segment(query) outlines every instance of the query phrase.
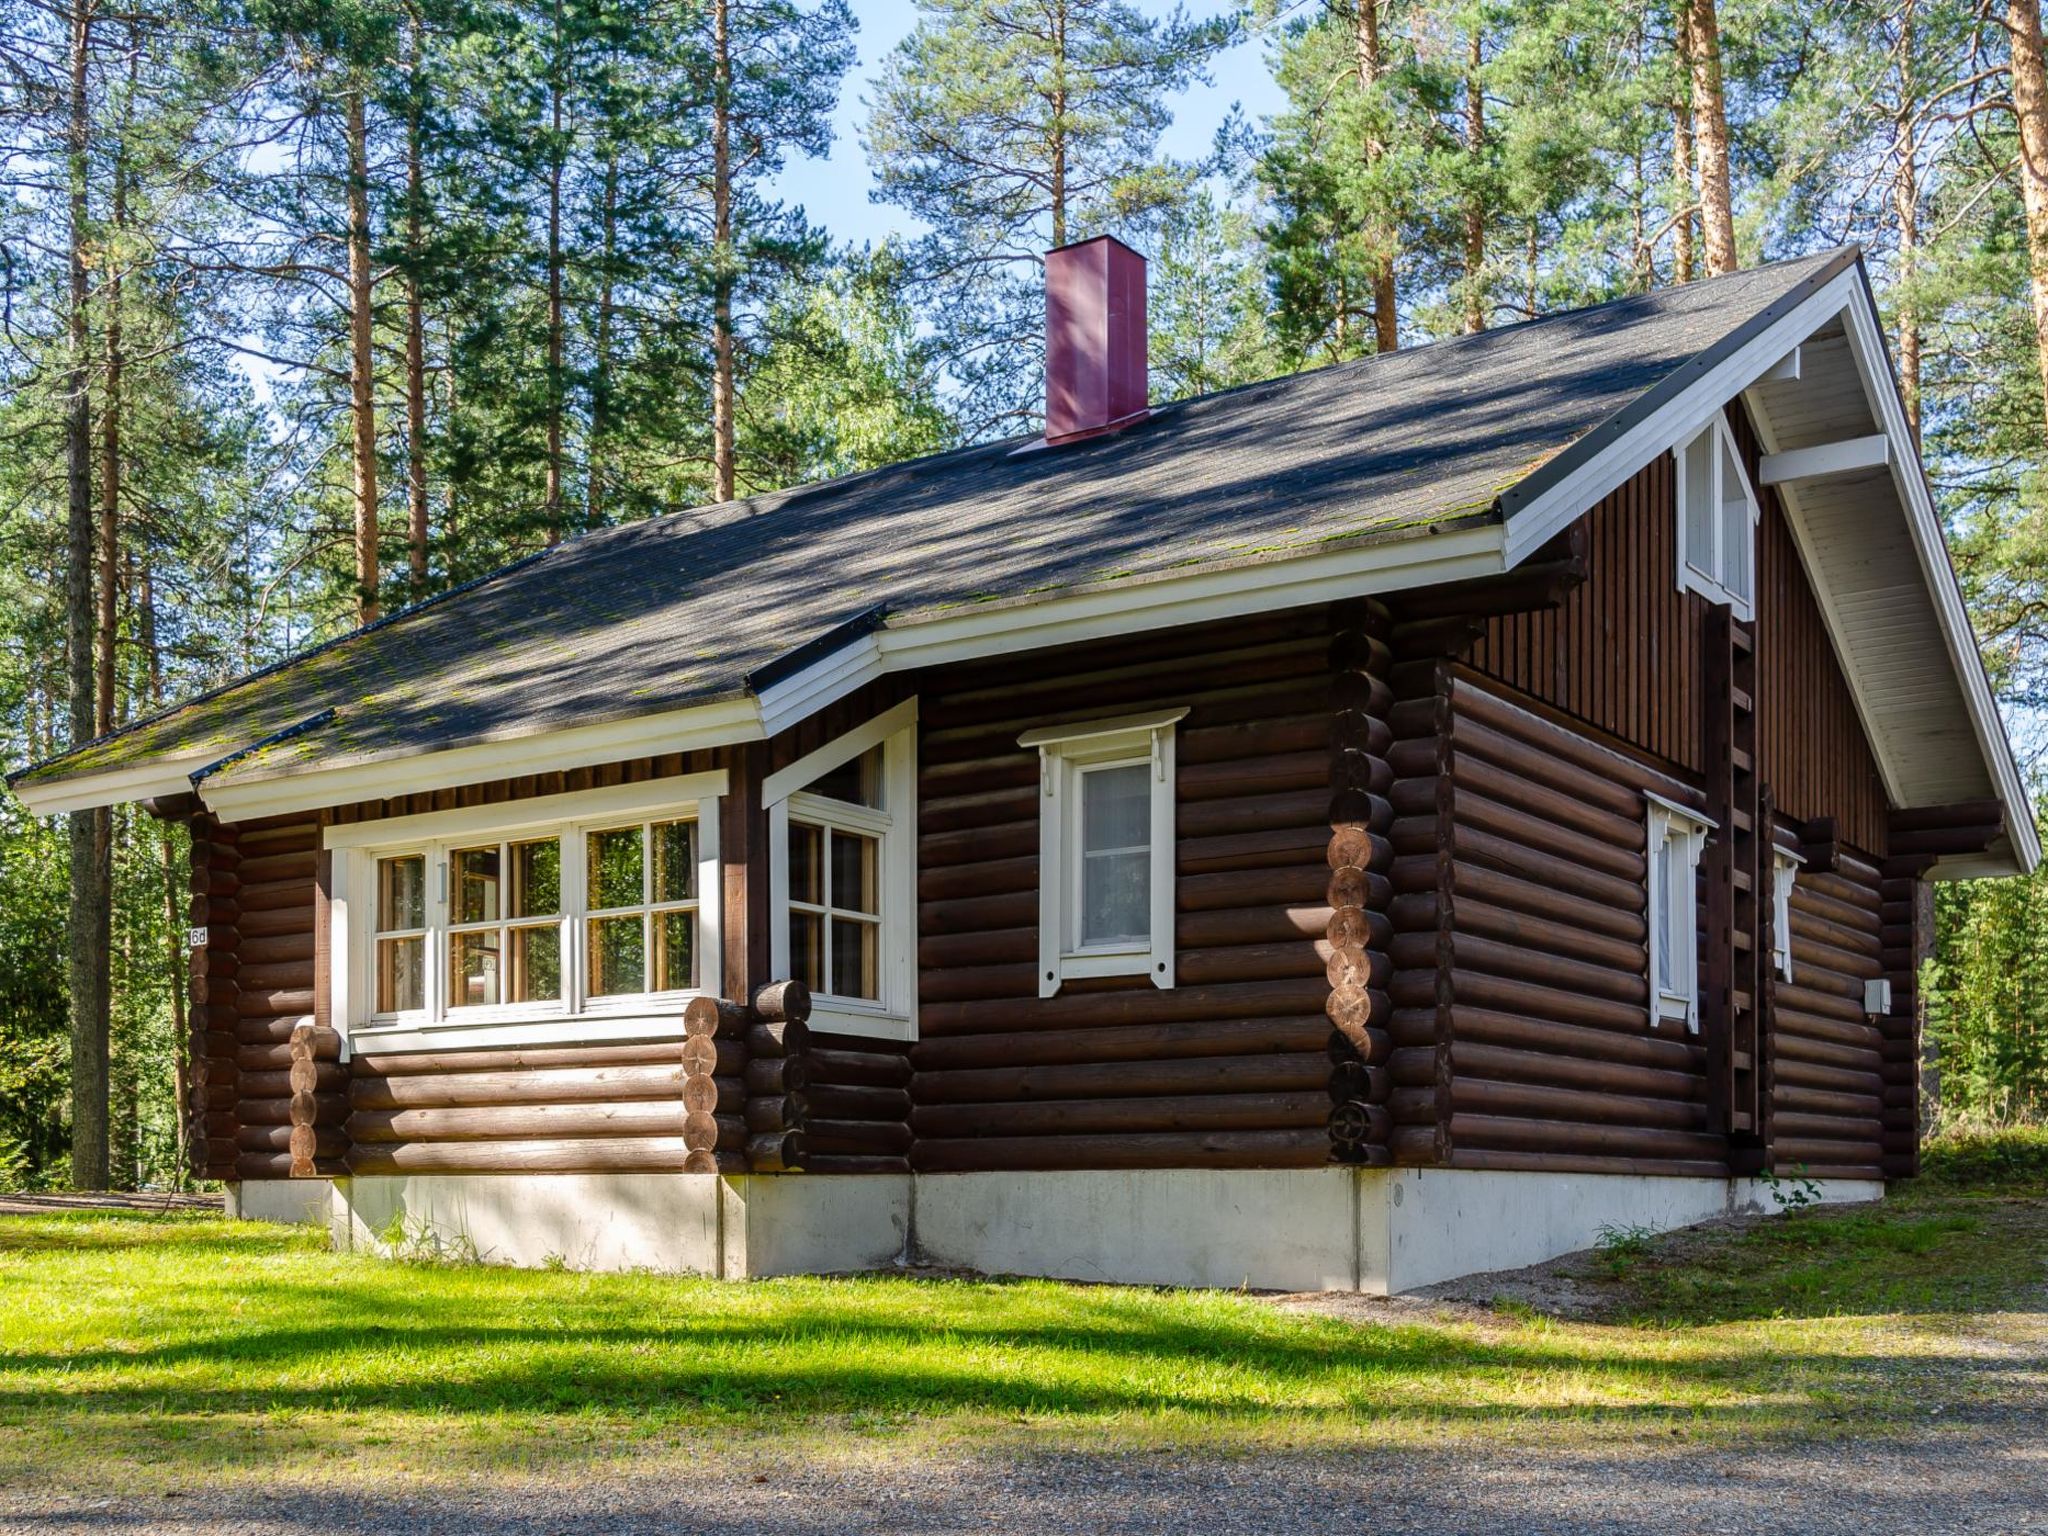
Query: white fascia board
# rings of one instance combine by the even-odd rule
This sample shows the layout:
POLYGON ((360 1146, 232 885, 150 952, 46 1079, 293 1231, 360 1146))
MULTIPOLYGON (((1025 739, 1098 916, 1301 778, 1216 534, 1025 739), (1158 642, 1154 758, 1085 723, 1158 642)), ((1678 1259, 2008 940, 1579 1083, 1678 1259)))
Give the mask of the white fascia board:
POLYGON ((1120 636, 1135 631, 1178 626, 1495 574, 1506 568, 1501 525, 1489 522, 1441 533, 1425 532, 1316 554, 1146 581, 1112 583, 1054 598, 973 605, 886 625, 764 689, 760 696, 763 725, 771 735, 878 676, 899 671, 1120 636))
POLYGON ((1789 451, 1762 455, 1759 464, 1759 483, 1768 486, 1881 467, 1890 461, 1890 439, 1885 433, 1827 443, 1789 451))
MULTIPOLYGON (((1201 623, 1496 574, 1506 569, 1501 525, 1487 522, 1439 533, 1425 532, 1303 556, 1149 581, 1111 583, 1057 598, 972 606, 883 628, 872 636, 884 669, 891 672, 1115 637, 1138 631, 1201 623)), ((764 694, 765 714, 776 714, 769 695, 764 694)), ((781 688, 804 681, 800 673, 781 688)))
POLYGON ((740 698, 646 716, 328 769, 314 768, 267 778, 200 782, 196 788, 210 810, 228 820, 268 816, 480 782, 554 772, 637 757, 683 752, 765 738, 757 700, 740 698))
POLYGON ((1515 512, 1506 525, 1508 565, 1517 565, 1565 529, 1654 458, 1688 440, 1731 401, 1779 363, 1788 352, 1861 296, 1861 283, 1854 265, 1843 270, 1776 322, 1697 377, 1672 403, 1646 417, 1515 512))
POLYGON ((1890 456, 1891 476, 1906 514, 1907 524, 1980 748, 2004 808, 2004 819, 2019 873, 2029 873, 2039 864, 2041 849, 2031 804, 1993 695, 1933 503, 1931 492, 1911 435, 1875 310, 1860 276, 1854 271, 1846 275, 1857 278, 1845 317, 1850 349, 1871 405, 1896 449, 1890 456))
POLYGON ((820 777, 858 757, 916 723, 919 717, 918 700, 913 696, 856 727, 813 752, 764 778, 761 793, 761 803, 772 807, 820 777))
POLYGON ((190 773, 211 760, 211 756, 176 760, 157 760, 140 765, 41 782, 23 783, 11 791, 34 816, 47 816, 191 793, 190 773))

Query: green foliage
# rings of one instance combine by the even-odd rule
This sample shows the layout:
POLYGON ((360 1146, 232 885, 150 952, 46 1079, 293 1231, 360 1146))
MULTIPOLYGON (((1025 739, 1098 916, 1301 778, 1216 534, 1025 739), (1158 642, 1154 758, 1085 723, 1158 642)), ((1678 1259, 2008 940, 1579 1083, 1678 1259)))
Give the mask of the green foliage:
POLYGON ((2036 1125, 1988 1130, 1950 1129, 1928 1139, 1923 1148, 1921 1174, 1917 1184, 1930 1191, 1981 1193, 2005 1198, 2022 1197, 2038 1199, 2048 1197, 2048 1126, 2036 1125))
POLYGON ((1929 968, 1927 1030, 1935 1045, 1940 1075, 1940 1112, 1945 1123, 2005 1126, 2048 1119, 2048 941, 2048 871, 2031 876, 1943 887, 1937 894, 1937 947, 1929 968))
POLYGON ((1047 248, 1103 234, 1133 235, 1188 194, 1194 169, 1157 156, 1157 140, 1170 120, 1169 100, 1234 33, 1229 20, 1191 24, 1177 7, 1160 20, 1124 0, 917 0, 918 24, 883 63, 863 136, 881 199, 903 207, 931 228, 911 259, 926 281, 919 294, 956 393, 954 405, 968 439, 1006 435, 1037 422, 1042 396, 1042 315, 1036 263, 1047 248))

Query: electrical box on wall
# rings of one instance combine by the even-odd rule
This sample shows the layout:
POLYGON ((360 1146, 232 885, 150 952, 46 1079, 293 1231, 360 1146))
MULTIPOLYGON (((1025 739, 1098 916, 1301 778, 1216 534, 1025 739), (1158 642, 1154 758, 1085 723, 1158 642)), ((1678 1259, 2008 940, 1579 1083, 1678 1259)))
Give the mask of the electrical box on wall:
POLYGON ((1864 1012, 1870 1016, 1880 1016, 1889 1014, 1891 1010, 1891 991, 1889 978, 1866 979, 1864 991, 1864 1012))

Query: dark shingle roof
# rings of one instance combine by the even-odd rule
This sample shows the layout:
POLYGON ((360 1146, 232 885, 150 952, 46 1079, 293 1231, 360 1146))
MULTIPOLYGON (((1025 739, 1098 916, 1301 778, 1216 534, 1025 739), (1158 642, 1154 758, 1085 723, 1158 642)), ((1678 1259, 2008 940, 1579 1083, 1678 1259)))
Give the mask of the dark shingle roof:
POLYGON ((332 717, 239 761, 231 772, 264 777, 316 759, 325 767, 588 724, 737 696, 761 668, 886 604, 892 627, 989 598, 1018 601, 1309 552, 1499 515, 1498 498, 1693 359, 1844 261, 1834 252, 1177 403, 1129 431, 1053 450, 1016 453, 1017 443, 977 447, 742 502, 677 513, 578 538, 473 586, 204 696, 22 775, 54 779, 166 757, 224 757, 331 710, 332 717))

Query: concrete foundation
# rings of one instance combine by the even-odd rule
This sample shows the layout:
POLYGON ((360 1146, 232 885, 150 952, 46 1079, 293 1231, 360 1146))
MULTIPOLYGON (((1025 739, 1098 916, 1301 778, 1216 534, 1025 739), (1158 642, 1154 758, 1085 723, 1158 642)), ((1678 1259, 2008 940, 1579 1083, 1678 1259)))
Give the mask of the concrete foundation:
MULTIPOLYGON (((254 1219, 326 1222, 340 1250, 431 1253, 489 1263, 700 1274, 732 1278, 881 1269, 908 1262, 1007 1274, 1151 1285, 1396 1293, 1478 1272, 1517 1268, 1596 1244, 1605 1229, 1665 1230, 1732 1213, 1778 1209, 1761 1181, 1427 1169, 1330 1169, 1307 1170, 1151 1170, 922 1175, 709 1177, 686 1174, 385 1176, 231 1186, 230 1213, 254 1219)), ((1879 1182, 1821 1181, 1819 1199, 1838 1202, 1882 1198, 1879 1182)))
POLYGON ((298 1225, 330 1225, 334 1181, 327 1179, 233 1182, 226 1186, 226 1213, 230 1218, 298 1225))

